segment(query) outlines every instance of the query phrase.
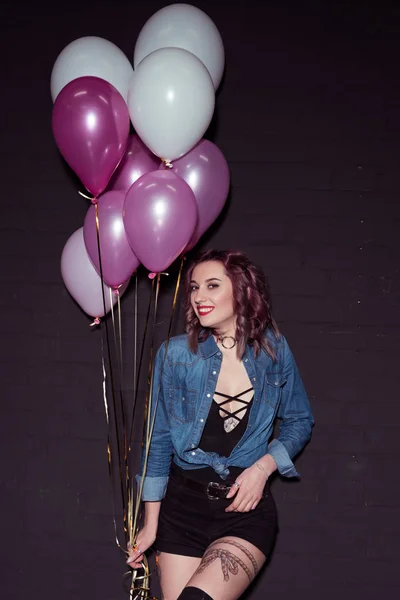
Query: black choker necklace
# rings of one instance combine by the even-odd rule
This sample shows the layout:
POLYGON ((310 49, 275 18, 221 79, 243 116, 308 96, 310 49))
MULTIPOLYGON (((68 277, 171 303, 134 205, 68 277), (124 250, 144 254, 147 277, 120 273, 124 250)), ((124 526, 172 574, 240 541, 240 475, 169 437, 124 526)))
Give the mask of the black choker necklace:
POLYGON ((237 340, 232 336, 218 336, 217 340, 219 341, 224 348, 229 350, 235 347, 237 343, 237 340), (232 341, 229 343, 232 345, 225 345, 225 341, 228 340, 232 341))

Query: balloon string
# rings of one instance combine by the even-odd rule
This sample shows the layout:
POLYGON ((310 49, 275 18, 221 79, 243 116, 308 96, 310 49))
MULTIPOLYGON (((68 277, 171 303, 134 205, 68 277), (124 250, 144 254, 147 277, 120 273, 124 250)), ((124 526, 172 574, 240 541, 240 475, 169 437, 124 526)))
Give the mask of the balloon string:
POLYGON ((170 322, 169 327, 167 339, 167 345, 168 345, 171 333, 172 325, 174 314, 176 308, 177 300, 178 295, 181 281, 182 273, 185 259, 185 255, 183 253, 181 256, 181 261, 177 279, 172 305, 170 322))
POLYGON ((153 279, 150 293, 149 300, 145 322, 145 326, 142 341, 138 367, 137 374, 135 382, 135 392, 133 404, 132 418, 131 423, 129 439, 129 451, 131 448, 133 433, 134 420, 137 403, 138 392, 139 382, 142 364, 144 352, 145 342, 146 339, 150 312, 151 308, 152 298, 154 290, 154 281, 153 279))
POLYGON ((140 600, 144 599, 151 600, 157 600, 157 598, 151 595, 150 586, 150 578, 151 574, 149 568, 147 557, 143 554, 142 567, 145 573, 139 577, 137 574, 137 570, 129 571, 124 575, 131 578, 131 582, 129 590, 129 594, 130 600, 140 600), (139 585, 136 583, 139 582, 139 585))
MULTIPOLYGON (((121 494, 123 514, 125 541, 127 544, 128 532, 126 521, 126 508, 122 469, 121 450, 119 431, 117 418, 116 397, 111 355, 110 343, 107 320, 105 322, 105 327, 108 361, 109 367, 111 388, 113 405, 113 416, 115 425, 116 443, 117 448, 118 468, 120 479, 121 494)), ((94 202, 95 208, 96 231, 97 237, 98 253, 100 272, 102 294, 104 315, 107 313, 106 306, 104 284, 103 272, 101 256, 100 239, 100 230, 99 221, 98 202, 94 202)), ((111 448, 109 448, 110 459, 111 461, 111 448)), ((117 545, 122 549, 119 543, 117 537, 117 545)), ((127 458, 124 456, 125 462, 127 458)))
MULTIPOLYGON (((155 330, 157 314, 160 283, 160 273, 157 277, 156 293, 154 304, 153 326, 148 373, 148 390, 146 395, 144 420, 146 427, 143 433, 145 440, 145 453, 144 469, 139 492, 136 497, 136 503, 134 500, 133 479, 130 483, 128 493, 128 519, 131 545, 133 546, 135 540, 138 532, 138 523, 141 513, 141 498, 146 468, 151 437, 154 426, 154 420, 149 419, 152 412, 151 405, 152 401, 153 379, 154 335, 155 330)), ((144 572, 144 576, 138 576, 138 571, 134 569, 131 573, 131 583, 129 593, 131 600, 138 600, 144 598, 148 600, 157 600, 151 595, 150 588, 150 574, 146 556, 144 554, 142 564, 144 572)), ((166 345, 166 351, 161 369, 163 370, 170 338, 174 314, 176 307, 181 278, 185 258, 182 254, 180 267, 178 275, 172 304, 172 308, 166 345)), ((141 366, 143 354, 144 341, 146 336, 149 319, 149 315, 154 287, 154 280, 152 280, 151 292, 149 302, 149 306, 146 318, 145 333, 142 343, 142 349, 139 367, 139 374, 141 366)), ((137 312, 137 299, 138 279, 136 273, 135 318, 135 344, 134 353, 136 358, 137 312)), ((134 412, 136 407, 138 385, 139 383, 139 375, 134 379, 135 391, 134 412)), ((129 450, 131 450, 131 440, 133 429, 133 418, 132 420, 130 442, 129 450)), ((157 404, 160 390, 159 386, 157 397, 157 404)))
MULTIPOLYGON (((146 417, 150 414, 151 408, 151 401, 153 381, 153 367, 154 345, 154 334, 155 330, 158 305, 158 300, 160 284, 160 275, 158 273, 155 294, 153 318, 152 336, 150 346, 150 352, 147 377, 147 387, 144 410, 144 416, 145 432, 143 432, 143 437, 146 441, 145 445, 146 447, 145 466, 147 463, 148 446, 147 441, 149 438, 149 427, 150 419, 146 417)), ((132 547, 137 534, 137 524, 139 516, 140 507, 140 499, 142 494, 143 482, 143 477, 142 479, 140 489, 140 493, 137 495, 131 533, 132 547)))
MULTIPOLYGON (((138 366, 137 356, 138 320, 138 276, 136 271, 135 276, 134 316, 134 347, 133 351, 134 355, 134 362, 133 369, 134 373, 133 382, 133 401, 131 423, 129 437, 128 451, 130 454, 132 447, 132 441, 134 429, 134 425, 138 394, 140 373, 143 359, 144 349, 148 326, 150 312, 154 287, 154 280, 152 284, 149 298, 149 302, 145 322, 145 327, 143 335, 140 356, 140 361, 138 366)), ((129 486, 128 487, 128 526, 131 540, 133 537, 133 507, 134 503, 133 488, 134 479, 132 478, 129 486)))
MULTIPOLYGON (((171 334, 173 319, 176 307, 178 294, 180 285, 185 256, 182 253, 181 258, 181 262, 178 274, 172 306, 169 326, 167 338, 165 348, 165 352, 161 370, 161 375, 163 371, 168 349, 171 334)), ((157 395, 154 412, 153 413, 152 422, 150 430, 150 435, 148 443, 150 444, 154 426, 157 407, 158 405, 159 397, 161 386, 161 378, 160 380, 159 389, 158 387, 157 395)))
POLYGON ((118 535, 116 519, 115 497, 114 490, 114 476, 112 466, 111 443, 111 429, 109 415, 109 410, 107 394, 107 384, 106 380, 107 378, 105 365, 104 352, 103 332, 101 332, 101 354, 102 360, 103 382, 103 397, 108 431, 107 432, 107 458, 109 481, 111 493, 113 513, 113 520, 116 545, 122 550, 122 547, 119 540, 118 535))
POLYGON ((137 338, 138 330, 137 332, 138 326, 138 281, 137 270, 135 274, 134 312, 134 354, 133 377, 133 390, 134 392, 133 397, 136 398, 137 374, 137 338))
MULTIPOLYGON (((153 371, 150 384, 149 405, 146 412, 145 409, 145 419, 149 415, 147 422, 147 426, 146 430, 147 434, 145 440, 145 455, 142 474, 141 481, 137 495, 135 510, 133 533, 136 534, 136 524, 138 519, 145 476, 146 472, 151 439, 154 427, 155 419, 159 398, 161 386, 161 378, 157 393, 154 412, 152 408, 153 389, 153 371), (152 413, 152 418, 149 417, 152 413)), ((171 335, 172 325, 177 303, 177 299, 180 286, 185 257, 182 253, 181 260, 172 305, 171 314, 163 361, 161 367, 160 379, 162 376, 171 335)))
MULTIPOLYGON (((123 484, 121 480, 121 488, 126 494, 129 487, 128 454, 127 449, 126 423, 122 389, 123 385, 123 358, 122 337, 121 314, 120 296, 118 290, 111 291, 111 287, 109 291, 110 296, 110 300, 112 320, 113 329, 114 345, 115 350, 119 349, 118 371, 119 377, 119 405, 122 423, 123 451, 123 463, 125 482, 125 488, 123 488, 123 484), (114 314, 114 309, 112 295, 116 291, 118 294, 118 302, 117 306, 118 310, 118 327, 116 327, 116 320, 114 314)), ((124 511, 123 518, 124 527, 126 538, 127 536, 128 529, 127 522, 127 515, 124 511)), ((116 421, 116 428, 118 425, 116 421)))

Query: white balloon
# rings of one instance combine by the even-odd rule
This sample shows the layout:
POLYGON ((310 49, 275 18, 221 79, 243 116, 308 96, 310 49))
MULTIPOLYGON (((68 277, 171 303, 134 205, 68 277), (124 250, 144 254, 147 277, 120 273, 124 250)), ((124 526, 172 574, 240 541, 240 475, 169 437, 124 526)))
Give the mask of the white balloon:
POLYGON ((168 47, 177 47, 190 51, 202 61, 210 73, 216 90, 220 83, 223 74, 225 59, 224 47, 221 36, 216 26, 206 13, 191 5, 177 3, 165 7, 158 11, 146 22, 139 35, 134 49, 134 65, 135 69, 146 56, 155 50, 168 47))
POLYGON ((133 73, 133 67, 125 54, 114 44, 106 39, 94 36, 86 36, 72 42, 61 51, 54 64, 51 75, 51 92, 53 103, 63 87, 74 79, 85 76, 96 76, 109 82, 117 89, 126 101, 129 87, 133 73))
POLYGON ((215 104, 215 93, 213 83, 208 71, 202 62, 190 52, 179 48, 163 48, 153 52, 141 61, 134 73, 128 95, 128 107, 132 123, 137 133, 147 147, 156 155, 167 160, 178 158, 190 150, 203 136, 211 121, 215 104))
MULTIPOLYGON (((81 308, 88 314, 94 317, 99 317, 104 316, 104 309, 103 296, 101 286, 101 279, 91 261, 87 252, 84 241, 83 230, 82 226, 70 236, 65 245, 61 257, 61 272, 64 283, 68 291, 81 308)), ((110 297, 110 287, 103 283, 106 309, 106 314, 110 309, 117 301, 118 295, 112 292, 110 297)), ((127 281, 118 289, 120 297, 127 287, 127 281)))

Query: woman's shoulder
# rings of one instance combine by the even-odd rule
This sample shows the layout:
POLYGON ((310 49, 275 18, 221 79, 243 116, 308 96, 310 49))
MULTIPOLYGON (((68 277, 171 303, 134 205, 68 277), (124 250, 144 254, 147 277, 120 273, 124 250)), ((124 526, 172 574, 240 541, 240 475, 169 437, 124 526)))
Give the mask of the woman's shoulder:
POLYGON ((188 334, 183 334, 175 336, 169 338, 162 343, 159 350, 163 352, 167 351, 168 357, 173 357, 182 353, 187 353, 191 352, 189 348, 188 341, 188 334))
POLYGON ((286 342, 285 337, 280 332, 276 332, 270 327, 269 327, 264 331, 264 336, 273 347, 277 349, 283 346, 286 342))
POLYGON ((199 352, 193 353, 189 347, 187 334, 184 334, 175 336, 168 339, 163 342, 160 347, 158 353, 159 358, 166 359, 167 363, 171 365, 177 365, 192 366, 200 360, 201 356, 199 352))
MULTIPOLYGON (((275 331, 271 328, 267 328, 264 334, 265 339, 267 343, 270 348, 274 353, 276 358, 275 363, 278 367, 283 359, 287 343, 286 339, 283 334, 279 331, 275 331)), ((265 355, 269 356, 269 353, 265 347, 263 349, 265 355)))
POLYGON ((189 334, 186 333, 171 337, 168 339, 164 341, 164 344, 171 348, 188 348, 188 335, 189 334))

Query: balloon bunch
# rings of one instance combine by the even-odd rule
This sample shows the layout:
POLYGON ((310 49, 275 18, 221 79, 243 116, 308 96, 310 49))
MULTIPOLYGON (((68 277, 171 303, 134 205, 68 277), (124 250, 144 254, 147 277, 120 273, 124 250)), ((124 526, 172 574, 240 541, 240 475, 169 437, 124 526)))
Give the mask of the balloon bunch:
MULTIPOLYGON (((187 4, 171 4, 156 12, 141 29, 135 45, 133 65, 117 46, 105 39, 93 36, 79 38, 64 48, 55 61, 51 75, 51 92, 53 100, 52 127, 55 142, 62 156, 78 177, 90 196, 91 203, 82 226, 69 237, 61 255, 61 273, 68 291, 84 311, 93 317, 95 325, 118 301, 119 335, 112 316, 115 349, 119 344, 119 396, 113 382, 113 364, 107 321, 102 329, 103 394, 109 431, 107 456, 112 487, 116 470, 120 477, 125 542, 133 545, 139 521, 140 490, 135 494, 129 461, 140 371, 147 332, 153 291, 155 295, 145 412, 152 414, 151 373, 154 333, 156 323, 160 275, 180 256, 181 260, 172 307, 168 336, 169 341, 185 253, 192 249, 221 212, 228 196, 230 176, 227 161, 218 147, 203 137, 213 117, 216 91, 222 78, 225 59, 222 39, 213 21, 202 10, 187 4), (150 272, 151 292, 138 368, 136 373, 137 301, 137 277, 135 295, 134 392, 131 431, 127 437, 122 389, 122 338, 119 300, 141 263, 150 272), (114 441, 118 460, 117 471, 114 462, 114 441), (107 400, 111 388, 112 404, 107 400)), ((149 598, 147 558, 143 558, 144 575, 133 574, 129 589, 130 598, 149 598)), ((144 446, 149 447, 151 433, 147 432, 144 446)))
POLYGON ((135 46, 133 66, 117 46, 105 39, 93 36, 77 39, 64 48, 55 62, 51 76, 51 91, 54 102, 52 128, 55 141, 60 153, 91 195, 92 206, 88 209, 83 226, 69 237, 62 254, 61 270, 65 286, 84 311, 97 318, 105 314, 124 291, 131 276, 141 264, 152 273, 162 273, 177 258, 193 248, 221 211, 227 199, 230 179, 227 162, 217 146, 203 137, 213 117, 216 91, 224 71, 224 50, 221 37, 213 21, 201 10, 188 4, 172 4, 156 12, 141 29, 135 46))

